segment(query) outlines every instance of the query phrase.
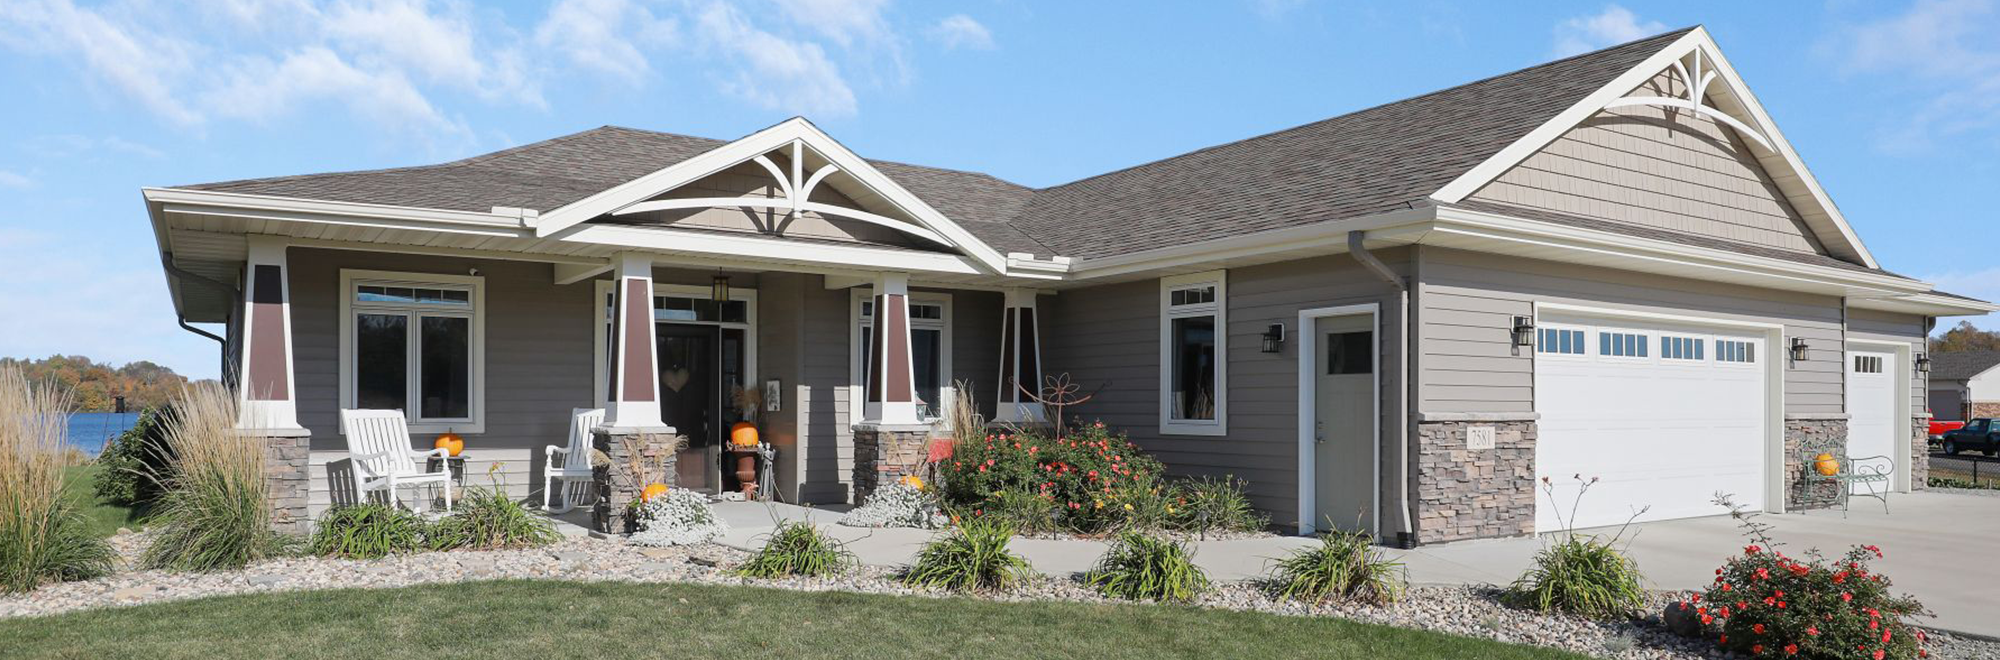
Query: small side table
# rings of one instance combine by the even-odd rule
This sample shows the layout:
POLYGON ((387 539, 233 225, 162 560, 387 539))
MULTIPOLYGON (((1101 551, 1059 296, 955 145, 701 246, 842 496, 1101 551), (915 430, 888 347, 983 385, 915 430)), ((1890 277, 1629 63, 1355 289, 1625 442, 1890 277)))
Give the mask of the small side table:
MULTIPOLYGON (((451 478, 455 487, 462 489, 464 485, 466 458, 463 454, 442 459, 448 466, 451 473, 451 478)), ((435 456, 427 457, 425 472, 436 472, 439 468, 438 464, 441 459, 435 456)))

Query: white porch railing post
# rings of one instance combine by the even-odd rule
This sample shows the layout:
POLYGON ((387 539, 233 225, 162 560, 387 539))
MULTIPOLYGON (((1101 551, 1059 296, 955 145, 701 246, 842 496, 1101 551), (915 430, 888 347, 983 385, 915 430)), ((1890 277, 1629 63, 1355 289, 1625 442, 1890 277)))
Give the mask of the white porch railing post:
POLYGON ((999 371, 998 402, 995 421, 1021 423, 1037 423, 1046 421, 1044 407, 1029 396, 1028 392, 1039 393, 1043 381, 1036 301, 1036 294, 1030 290, 1009 287, 1004 293, 1004 308, 999 371))
POLYGON ((241 338, 234 358, 238 371, 239 429, 261 436, 299 436, 307 434, 297 421, 296 391, 286 252, 287 244, 283 238, 271 236, 249 236, 242 311, 241 338))
POLYGON ((902 273, 883 273, 876 278, 873 296, 874 320, 866 379, 866 397, 863 423, 887 426, 920 425, 915 394, 908 296, 908 276, 902 273))
POLYGON ((614 259, 614 300, 613 339, 609 354, 612 378, 608 389, 603 428, 622 433, 672 433, 661 420, 656 345, 656 327, 653 310, 653 284, 651 258, 645 254, 620 253, 614 259))

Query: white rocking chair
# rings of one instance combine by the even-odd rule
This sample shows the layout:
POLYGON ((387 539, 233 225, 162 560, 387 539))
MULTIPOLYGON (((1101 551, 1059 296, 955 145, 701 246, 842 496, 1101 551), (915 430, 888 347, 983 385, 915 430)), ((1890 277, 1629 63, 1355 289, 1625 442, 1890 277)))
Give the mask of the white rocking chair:
POLYGON ((567 447, 545 446, 545 467, 544 510, 559 514, 568 512, 589 496, 595 480, 591 459, 593 446, 593 429, 603 422, 605 411, 601 409, 573 408, 567 447), (564 485, 564 507, 559 510, 551 509, 551 498, 558 481, 564 485))
POLYGON ((443 485, 445 510, 450 513, 452 507, 452 476, 448 460, 449 452, 444 448, 427 451, 413 450, 405 415, 399 410, 345 410, 341 412, 357 499, 365 502, 370 491, 385 491, 392 504, 397 487, 439 484, 443 485), (439 472, 425 472, 416 460, 435 455, 441 467, 439 472))

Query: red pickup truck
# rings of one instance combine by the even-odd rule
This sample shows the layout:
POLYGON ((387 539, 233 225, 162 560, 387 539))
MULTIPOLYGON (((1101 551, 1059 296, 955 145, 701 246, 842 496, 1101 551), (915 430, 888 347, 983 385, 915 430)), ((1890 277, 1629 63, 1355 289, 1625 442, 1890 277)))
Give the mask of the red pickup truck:
POLYGON ((1928 443, 1934 445, 1941 444, 1943 435, 1948 432, 1959 429, 1965 426, 1965 421, 1945 421, 1933 419, 1929 422, 1928 435, 1928 443))

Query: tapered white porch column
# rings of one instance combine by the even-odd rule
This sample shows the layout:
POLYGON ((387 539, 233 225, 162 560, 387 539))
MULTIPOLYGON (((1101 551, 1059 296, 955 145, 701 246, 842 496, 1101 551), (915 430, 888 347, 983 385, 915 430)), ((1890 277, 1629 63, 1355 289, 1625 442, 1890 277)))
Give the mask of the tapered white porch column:
POLYGON ((613 260, 615 318, 610 359, 612 378, 608 392, 603 429, 618 433, 672 433, 662 421, 659 400, 655 321, 653 311, 653 284, 651 258, 645 254, 620 253, 613 260))
POLYGON ((862 423, 886 426, 920 425, 915 394, 908 297, 908 277, 901 273, 883 273, 876 278, 873 298, 874 320, 867 370, 867 396, 862 423))
POLYGON ((244 286, 241 331, 243 335, 234 358, 238 371, 239 429, 263 436, 294 436, 307 434, 297 421, 292 337, 285 240, 274 236, 249 236, 244 286))
POLYGON ((1037 423, 1046 421, 1043 406, 1030 398, 1029 393, 1039 393, 1043 382, 1042 376, 1035 292, 1016 288, 1005 289, 1001 355, 996 422, 1037 423))

